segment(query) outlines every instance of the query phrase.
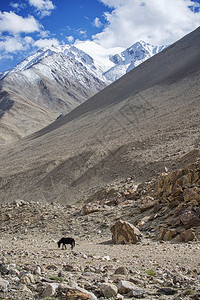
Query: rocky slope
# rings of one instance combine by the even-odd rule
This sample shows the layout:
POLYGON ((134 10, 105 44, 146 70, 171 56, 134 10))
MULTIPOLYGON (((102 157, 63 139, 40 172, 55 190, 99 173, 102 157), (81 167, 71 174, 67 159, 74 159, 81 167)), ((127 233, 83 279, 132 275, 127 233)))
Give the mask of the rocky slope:
POLYGON ((197 299, 200 295, 199 285, 200 277, 199 243, 200 233, 200 152, 187 154, 180 163, 191 158, 196 162, 184 168, 161 174, 150 181, 137 185, 133 179, 128 178, 121 182, 115 182, 87 198, 85 202, 72 205, 63 206, 57 203, 33 202, 18 200, 0 206, 1 249, 0 272, 0 295, 6 299, 103 299, 107 298, 116 299, 133 299, 137 298, 152 299, 197 299), (120 219, 131 223, 139 228, 142 234, 142 240, 135 245, 131 244, 123 245, 113 244, 111 240, 111 226, 120 219), (65 250, 58 249, 56 242, 63 236, 73 236, 76 241, 75 249, 71 252, 70 247, 65 250))

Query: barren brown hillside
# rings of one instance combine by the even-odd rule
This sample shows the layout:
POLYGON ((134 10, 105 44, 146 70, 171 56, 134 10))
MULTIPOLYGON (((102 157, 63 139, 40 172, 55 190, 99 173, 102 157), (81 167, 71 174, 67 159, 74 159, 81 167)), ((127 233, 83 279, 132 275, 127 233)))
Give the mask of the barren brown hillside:
POLYGON ((200 45, 200 27, 198 29, 141 65, 81 105, 63 118, 31 136, 18 142, 2 147, 0 155, 0 196, 1 202, 18 198, 30 200, 44 199, 48 201, 54 200, 65 203, 70 203, 83 199, 100 187, 113 181, 130 176, 134 178, 136 183, 155 175, 167 168, 175 168, 183 155, 199 145, 200 115, 200 57, 199 53, 200 45))

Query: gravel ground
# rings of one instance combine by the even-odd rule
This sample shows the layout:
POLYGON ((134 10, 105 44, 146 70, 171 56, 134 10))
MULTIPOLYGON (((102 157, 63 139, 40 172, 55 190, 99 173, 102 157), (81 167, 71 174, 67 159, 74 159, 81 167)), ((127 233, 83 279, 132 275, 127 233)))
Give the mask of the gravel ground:
MULTIPOLYGON (((200 288, 199 284, 200 280, 200 258, 199 254, 200 246, 200 242, 193 242, 186 244, 174 244, 167 242, 153 242, 147 239, 135 245, 114 245, 109 242, 110 236, 95 235, 86 237, 84 239, 76 238, 76 247, 72 252, 69 245, 66 250, 57 249, 58 236, 40 232, 33 235, 27 233, 14 236, 7 233, 2 234, 0 242, 1 250, 1 258, 3 263, 15 264, 19 271, 31 269, 38 265, 42 271, 37 279, 38 283, 44 278, 57 278, 61 272, 63 282, 70 283, 71 281, 75 282, 80 286, 92 291, 97 295, 99 299, 106 299, 99 294, 99 284, 105 282, 116 284, 121 280, 135 283, 139 289, 146 291, 144 299, 198 299, 200 288), (157 291, 163 288, 167 288, 176 294, 168 296, 157 291), (126 274, 115 274, 117 267, 122 267, 127 270, 126 274)), ((19 289, 14 292, 8 289, 5 299, 24 299, 21 298, 19 289)), ((31 291, 35 295, 36 284, 28 284, 31 291)), ((7 279, 10 280, 10 276, 7 274, 7 279)), ((29 297, 25 299, 38 299, 29 297)))

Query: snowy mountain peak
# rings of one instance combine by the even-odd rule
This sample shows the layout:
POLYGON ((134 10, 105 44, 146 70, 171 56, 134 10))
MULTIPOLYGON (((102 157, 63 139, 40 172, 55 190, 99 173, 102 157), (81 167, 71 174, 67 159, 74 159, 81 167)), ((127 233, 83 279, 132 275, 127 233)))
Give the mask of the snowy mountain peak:
POLYGON ((159 53, 160 51, 166 47, 167 46, 162 46, 160 47, 151 45, 148 43, 143 42, 145 41, 140 41, 138 42, 137 42, 128 48, 120 54, 116 54, 116 55, 110 57, 110 60, 116 64, 121 64, 121 63, 125 64, 132 63, 134 62, 143 60, 152 56, 155 54, 159 53))
POLYGON ((149 58, 158 53, 167 47, 168 46, 156 46, 150 45, 150 44, 143 41, 139 41, 134 44, 119 54, 116 54, 109 57, 110 61, 112 61, 115 65, 109 70, 104 73, 104 75, 108 80, 113 81, 117 80, 119 78, 123 75, 131 70, 149 58))
POLYGON ((53 46, 53 45, 50 47, 46 47, 42 48, 32 55, 28 57, 13 68, 5 72, 1 73, 0 74, 0 79, 2 79, 9 74, 14 72, 23 71, 28 69, 34 65, 40 62, 45 58, 54 54, 64 54, 67 58, 75 61, 75 62, 84 64, 89 66, 93 69, 95 70, 96 68, 94 65, 94 61, 91 56, 79 49, 74 46, 69 45, 57 46, 53 46))

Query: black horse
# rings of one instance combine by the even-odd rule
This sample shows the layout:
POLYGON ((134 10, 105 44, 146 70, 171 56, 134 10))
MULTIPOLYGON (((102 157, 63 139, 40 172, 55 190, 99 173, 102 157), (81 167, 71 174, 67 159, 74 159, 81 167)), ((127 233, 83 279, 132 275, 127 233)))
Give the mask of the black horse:
POLYGON ((70 244, 71 245, 71 249, 72 251, 75 246, 75 240, 72 238, 67 237, 69 238, 63 238, 65 237, 62 238, 57 242, 58 246, 59 249, 61 244, 62 244, 62 249, 66 249, 66 244, 70 244))

